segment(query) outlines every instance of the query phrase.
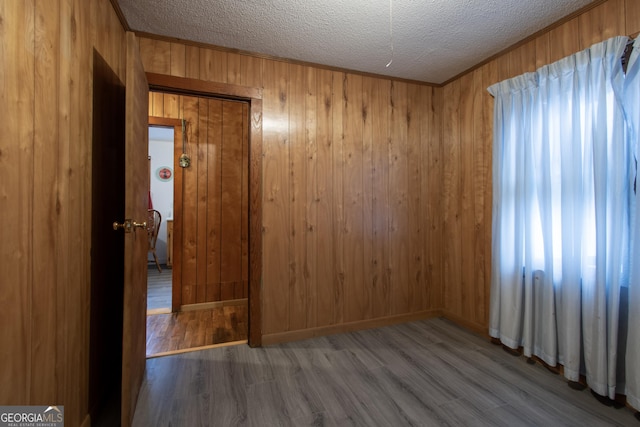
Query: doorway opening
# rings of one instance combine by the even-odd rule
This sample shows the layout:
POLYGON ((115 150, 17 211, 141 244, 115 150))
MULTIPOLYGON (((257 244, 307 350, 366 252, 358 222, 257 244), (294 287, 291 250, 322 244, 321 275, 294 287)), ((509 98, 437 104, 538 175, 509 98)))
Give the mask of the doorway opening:
MULTIPOLYGON (((249 235, 249 106, 248 101, 151 91, 149 100, 151 129, 170 123, 174 125, 163 138, 166 152, 167 141, 172 141, 172 163, 168 163, 169 156, 152 152, 153 137, 150 132, 150 186, 153 208, 162 211, 168 219, 169 234, 159 233, 156 256, 163 257, 161 250, 164 244, 172 277, 171 314, 152 314, 147 317, 147 357, 170 354, 213 346, 247 343, 249 328, 249 262, 250 258, 249 235), (158 185, 154 186, 154 182, 173 188, 172 198, 158 185)), ((149 264, 149 275, 163 275, 159 271, 153 272, 154 264, 149 264)))
POLYGON ((172 313, 172 251, 173 221, 174 131, 173 127, 149 125, 149 223, 153 226, 149 228, 149 250, 147 262, 148 267, 147 284, 147 315, 172 313))

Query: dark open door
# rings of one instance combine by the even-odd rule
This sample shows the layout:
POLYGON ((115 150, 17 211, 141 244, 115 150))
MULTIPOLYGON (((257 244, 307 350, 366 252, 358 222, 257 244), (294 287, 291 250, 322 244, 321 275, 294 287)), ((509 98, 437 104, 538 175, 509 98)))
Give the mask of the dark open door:
MULTIPOLYGON (((124 250, 124 295, 122 381, 122 425, 127 426, 131 424, 139 391, 143 378, 145 366, 147 256, 148 244, 146 228, 135 228, 133 233, 125 233, 124 250)), ((127 32, 126 88, 125 167, 125 218, 141 223, 147 220, 149 175, 147 162, 148 156, 148 84, 140 57, 138 41, 133 33, 127 32)))
POLYGON ((125 87, 116 74, 98 52, 94 51, 93 64, 92 202, 90 339, 89 410, 93 427, 112 426, 120 423, 123 327, 124 259, 124 233, 114 233, 111 223, 116 219, 124 218, 125 208, 125 87))

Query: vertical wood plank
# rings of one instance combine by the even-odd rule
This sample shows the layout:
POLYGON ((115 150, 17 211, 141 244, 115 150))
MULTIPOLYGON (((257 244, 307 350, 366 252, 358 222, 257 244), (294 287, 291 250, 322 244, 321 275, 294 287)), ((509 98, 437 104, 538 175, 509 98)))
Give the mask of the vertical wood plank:
POLYGON ((167 118, 171 118, 180 119, 184 118, 183 107, 184 98, 178 95, 169 93, 162 93, 163 101, 163 109, 164 113, 163 116, 167 118))
POLYGON ((585 49, 595 44, 612 37, 625 34, 625 0, 608 0, 608 1, 586 12, 578 17, 579 33, 579 41, 580 49, 585 49))
POLYGON ((459 194, 460 218, 460 234, 455 237, 460 240, 456 243, 460 249, 460 262, 459 266, 461 274, 460 291, 458 295, 459 299, 458 303, 462 310, 456 312, 457 316, 463 314, 473 320, 476 316, 475 282, 476 274, 475 258, 479 255, 475 251, 475 247, 472 243, 474 234, 474 204, 475 198, 473 193, 474 187, 474 146, 473 121, 474 73, 468 73, 459 79, 460 83, 459 130, 459 158, 460 190, 459 194))
POLYGON ((371 104, 372 146, 372 188, 374 192, 372 202, 372 233, 374 240, 372 260, 372 276, 373 274, 371 308, 373 318, 388 316, 391 311, 390 299, 391 295, 389 268, 389 258, 390 254, 389 237, 390 196, 389 175, 390 120, 391 90, 391 80, 376 80, 370 84, 374 87, 371 104))
MULTIPOLYGON (((234 298, 248 298, 249 268, 249 263, 250 259, 249 252, 249 211, 250 207, 249 200, 249 161, 250 157, 249 152, 249 134, 251 125, 249 119, 249 104, 242 102, 242 156, 240 168, 242 185, 240 214, 241 218, 241 233, 240 237, 241 243, 241 275, 240 279, 241 285, 235 292, 234 298)), ((258 185, 256 183, 251 185, 258 185)))
MULTIPOLYGON (((535 42, 536 44, 536 69, 541 67, 550 63, 550 42, 549 33, 546 33, 536 38, 535 42)), ((492 61, 491 63, 495 69, 496 61, 492 61)), ((490 85, 496 83, 498 79, 496 75, 496 82, 491 82, 490 85)))
POLYGON ((317 299, 316 303, 317 315, 317 326, 323 326, 331 324, 333 320, 334 304, 333 292, 334 278, 334 253, 333 204, 334 197, 333 176, 333 129, 332 125, 333 107, 332 91, 333 83, 333 73, 327 70, 318 70, 317 79, 318 92, 317 97, 316 135, 317 147, 317 223, 316 227, 317 243, 317 273, 316 277, 317 287, 317 299))
POLYGON ((317 107, 317 69, 313 67, 304 67, 305 77, 305 152, 306 166, 305 170, 306 178, 306 210, 305 214, 306 220, 305 228, 306 232, 305 263, 304 275, 307 283, 306 320, 307 327, 317 327, 317 311, 318 291, 317 272, 318 268, 317 259, 318 235, 317 231, 318 189, 317 166, 317 143, 316 139, 317 107))
POLYGON ((343 155, 344 147, 343 120, 344 109, 343 96, 345 75, 341 72, 334 72, 332 77, 333 83, 332 101, 333 151, 332 155, 333 161, 332 169, 333 173, 333 234, 334 276, 332 284, 334 309, 332 323, 337 324, 342 323, 344 318, 344 295, 345 275, 344 246, 344 201, 343 197, 344 191, 343 187, 344 165, 343 155))
POLYGON ((140 41, 140 50, 144 68, 146 72, 162 74, 170 74, 171 68, 171 55, 170 49, 171 43, 155 39, 141 38, 140 41))
POLYGON ((289 231, 289 204, 288 153, 289 110, 288 95, 288 64, 277 61, 265 60, 264 66, 263 139, 263 167, 264 179, 263 183, 264 201, 263 226, 263 246, 269 249, 264 251, 263 288, 263 306, 265 310, 263 316, 263 334, 287 330, 289 322, 289 295, 288 288, 289 282, 288 247, 285 237, 289 231))
POLYGON ((421 138, 419 149, 420 167, 420 197, 419 216, 418 221, 422 222, 421 226, 423 230, 421 237, 420 245, 422 249, 422 259, 421 266, 423 274, 421 294, 422 302, 422 308, 426 310, 434 308, 432 295, 434 286, 433 273, 430 263, 431 253, 429 245, 429 241, 434 237, 433 232, 428 215, 430 205, 429 200, 436 195, 430 191, 429 171, 431 163, 429 155, 430 137, 432 131, 431 124, 433 120, 432 103, 432 88, 425 86, 418 87, 421 112, 418 124, 420 128, 421 138))
POLYGON ((512 76, 519 75, 528 72, 533 72, 536 68, 536 40, 526 43, 515 50, 509 53, 510 68, 512 76))
POLYGON ((229 52, 227 55, 227 75, 226 82, 231 84, 241 85, 241 56, 238 54, 229 52))
POLYGON ((423 114, 420 86, 409 84, 407 92, 407 155, 408 193, 407 204, 408 212, 407 225, 408 233, 407 238, 409 243, 408 250, 408 256, 409 268, 408 272, 409 298, 409 312, 416 312, 424 309, 424 288, 423 267, 422 263, 424 255, 422 242, 423 238, 423 228, 421 218, 422 192, 421 187, 421 170, 422 166, 421 151, 422 144, 421 125, 421 118, 423 114))
POLYGON ((429 295, 432 308, 444 308, 444 285, 445 281, 443 260, 444 254, 444 239, 443 235, 444 219, 444 199, 442 184, 444 180, 443 163, 443 141, 442 128, 443 118, 444 92, 443 88, 432 88, 431 93, 431 111, 428 125, 430 130, 428 140, 428 160, 427 185, 429 196, 426 213, 428 219, 429 237, 427 245, 429 254, 428 265, 430 281, 429 286, 429 295))
POLYGON ((182 304, 182 263, 183 258, 182 243, 184 238, 183 227, 184 220, 183 215, 184 203, 183 199, 184 187, 183 183, 184 179, 184 169, 179 166, 179 159, 182 152, 183 131, 181 126, 174 126, 174 146, 173 167, 174 171, 173 190, 174 198, 173 203, 174 219, 173 230, 172 293, 172 310, 178 310, 182 304))
POLYGON ((460 127, 459 123, 460 81, 457 80, 444 87, 443 92, 444 97, 443 118, 443 172, 444 244, 444 274, 443 279, 446 284, 444 299, 444 309, 455 314, 461 314, 461 284, 462 280, 461 271, 461 249, 460 245, 461 239, 460 204, 461 185, 460 180, 461 175, 460 166, 460 127))
POLYGON ((248 309, 249 345, 258 346, 262 345, 263 305, 262 291, 263 279, 263 241, 262 237, 263 227, 262 215, 263 211, 262 161, 263 149, 263 104, 262 99, 252 99, 250 106, 249 117, 250 121, 249 137, 250 141, 249 166, 249 204, 250 208, 249 243, 250 260, 249 271, 249 303, 248 309))
POLYGON ((220 271, 221 251, 221 180, 222 160, 221 153, 223 137, 222 132, 222 100, 210 99, 206 101, 208 106, 207 127, 207 182, 207 212, 206 216, 207 228, 207 282, 206 297, 207 301, 221 301, 221 289, 220 285, 221 279, 220 271))
POLYGON ((362 117, 363 123, 362 138, 363 162, 362 167, 363 185, 362 208, 363 264, 363 318, 368 319, 373 316, 372 300, 375 287, 374 250, 375 240, 373 219, 374 189, 373 185, 374 179, 374 156, 373 152, 374 130, 372 112, 375 95, 374 94, 377 80, 373 78, 364 76, 362 80, 362 117))
POLYGON ((194 101, 194 107, 197 108, 197 114, 192 125, 192 131, 190 135, 193 139, 193 143, 196 150, 193 154, 197 158, 196 193, 196 223, 195 227, 196 233, 195 239, 196 243, 196 263, 195 302, 202 303, 207 301, 206 294, 208 282, 207 281, 207 264, 208 244, 207 233, 208 229, 207 212, 209 202, 208 195, 208 175, 209 169, 207 164, 208 152, 208 103, 206 99, 197 97, 194 101))
POLYGON ((290 104, 297 107, 289 110, 289 122, 295 125, 289 127, 288 173, 289 177, 289 271, 289 299, 290 305, 289 330, 305 329, 306 325, 308 282, 305 272, 308 267, 306 253, 306 240, 308 234, 306 228, 306 162, 305 135, 304 125, 305 121, 305 90, 305 72, 303 66, 291 64, 289 68, 289 78, 288 100, 290 104))
POLYGON ((183 180, 182 227, 183 231, 182 242, 182 305, 196 303, 197 281, 197 269, 198 253, 197 249, 198 239, 198 227, 197 223, 198 211, 198 173, 200 166, 197 143, 196 130, 198 122, 198 98, 189 96, 178 96, 183 107, 182 112, 185 121, 186 133, 186 152, 192 161, 188 168, 181 168, 183 173, 183 180))
POLYGON ((185 77, 189 78, 198 79, 200 78, 200 49, 194 46, 188 45, 185 48, 185 77))
POLYGON ((186 48, 184 44, 180 43, 170 43, 170 74, 173 76, 182 77, 186 77, 186 48))
POLYGON ((391 274, 391 314, 399 314, 408 312, 409 308, 409 235, 408 220, 409 216, 408 197, 408 182, 407 105, 407 84, 402 82, 391 82, 391 139, 389 147, 389 162, 390 214, 389 219, 390 223, 389 238, 390 252, 389 267, 391 274))
MULTIPOLYGON (((493 98, 486 90, 483 93, 482 121, 484 125, 483 139, 483 146, 485 170, 485 188, 484 192, 485 200, 484 210, 485 226, 484 232, 485 272, 485 278, 484 299, 486 302, 484 324, 489 325, 489 308, 491 281, 492 245, 492 235, 493 175, 493 160, 492 156, 493 150, 493 109, 494 105, 493 98)), ((482 67, 482 76, 483 80, 482 87, 486 88, 497 81, 498 71, 497 65, 494 61, 482 67)))
POLYGON ((226 83, 227 75, 227 56, 226 52, 222 52, 214 49, 200 48, 200 80, 219 82, 222 83, 226 83))
POLYGON ((242 206, 242 156, 244 131, 243 126, 244 122, 242 113, 243 103, 232 101, 223 101, 222 131, 223 137, 221 160, 221 257, 221 282, 222 286, 221 295, 221 300, 229 300, 234 298, 235 291, 234 287, 236 282, 241 281, 242 276, 241 269, 242 264, 241 223, 242 217, 239 213, 242 206))
POLYGON ((241 75, 240 84, 246 86, 259 88, 263 87, 263 69, 264 59, 246 55, 240 55, 240 69, 241 75))
POLYGON ((344 80, 343 97, 344 113, 343 132, 344 150, 343 154, 344 168, 344 182, 343 186, 344 208, 344 262, 346 267, 344 271, 344 305, 345 322, 363 318, 364 311, 363 302, 364 295, 363 282, 364 277, 363 226, 363 153, 362 128, 363 124, 362 115, 362 76, 346 73, 344 80))
POLYGON ((474 321, 480 325, 484 324, 488 307, 488 302, 485 298, 485 289, 490 285, 485 281, 487 276, 485 269, 487 265, 486 258, 491 256, 486 251, 485 245, 487 221, 485 204, 491 202, 486 199, 487 189, 487 176, 486 157, 490 157, 490 153, 486 153, 486 141, 491 136, 487 134, 483 115, 486 103, 485 98, 488 94, 484 88, 483 67, 473 71, 472 112, 472 119, 473 127, 472 132, 473 172, 472 186, 473 216, 473 244, 474 250, 473 275, 470 291, 470 296, 475 305, 474 310, 475 316, 474 321))
POLYGON ((579 18, 574 18, 561 26, 553 29, 549 32, 551 41, 550 48, 550 54, 549 58, 551 62, 554 62, 579 51, 580 50, 579 29, 579 18))
POLYGON ((0 328, 0 339, 5 343, 11 343, 0 348, 0 358, 4 361, 0 367, 0 375, 3 379, 3 385, 0 389, 0 401, 7 405, 18 405, 30 401, 32 379, 31 366, 32 331, 31 318, 33 283, 32 269, 33 251, 32 223, 34 178, 34 119, 32 111, 36 98, 34 67, 35 26, 36 6, 34 0, 17 2, 1 2, 0 7, 0 56, 4 85, 1 93, 0 112, 5 124, 0 144, 0 166, 3 173, 0 182, 0 210, 5 224, 11 224, 11 227, 3 227, 0 242, 0 268, 3 278, 0 282, 0 322, 4 327, 0 328))
POLYGON ((151 115, 157 117, 165 117, 164 108, 164 94, 157 92, 150 92, 150 104, 149 108, 152 113, 151 115))
POLYGON ((60 117, 54 112, 58 112, 60 101, 60 57, 55 54, 60 48, 60 1, 35 2, 35 99, 33 147, 34 183, 33 181, 32 241, 33 247, 31 251, 33 278, 33 292, 31 296, 31 318, 32 332, 30 400, 35 401, 48 401, 54 398, 56 389, 55 377, 49 374, 56 371, 56 330, 56 296, 59 291, 56 281, 57 272, 56 253, 58 249, 54 225, 58 219, 62 201, 59 193, 61 184, 58 169, 60 162, 60 117))
POLYGON ((625 14, 625 29, 624 34, 629 35, 635 35, 640 32, 640 3, 636 0, 625 0, 624 4, 625 6, 624 10, 625 14))
MULTIPOLYGON (((73 0, 62 0, 60 4, 60 50, 67 54, 60 57, 59 88, 60 92, 59 111, 59 175, 57 220, 55 235, 57 246, 56 261, 58 265, 56 281, 58 288, 56 295, 56 320, 67 323, 72 314, 67 312, 65 308, 69 302, 73 302, 80 291, 69 286, 71 259, 75 259, 70 250, 73 236, 70 232, 80 220, 76 212, 70 211, 70 182, 72 175, 68 171, 73 171, 72 164, 72 139, 75 135, 75 125, 71 127, 71 121, 77 118, 73 110, 72 102, 77 101, 74 97, 77 86, 71 83, 77 79, 73 63, 76 39, 70 26, 64 25, 66 18, 75 23, 76 17, 73 0)), ((59 396, 64 396, 66 392, 65 380, 72 380, 68 383, 75 383, 73 374, 68 375, 69 367, 68 360, 75 359, 75 366, 82 366, 76 355, 69 354, 69 348, 65 345, 56 345, 56 370, 58 377, 63 379, 56 382, 56 388, 55 393, 59 396)), ((79 335, 79 327, 73 323, 68 323, 75 326, 62 328, 56 327, 56 343, 65 343, 73 341, 79 344, 74 338, 79 335)), ((78 408, 70 398, 71 407, 78 408)), ((74 165, 83 163, 80 161, 74 165)))

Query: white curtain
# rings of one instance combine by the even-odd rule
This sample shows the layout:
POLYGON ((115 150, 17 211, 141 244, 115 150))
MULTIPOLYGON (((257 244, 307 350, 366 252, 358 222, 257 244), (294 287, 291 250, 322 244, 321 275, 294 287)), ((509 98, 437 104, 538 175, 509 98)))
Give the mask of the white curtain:
MULTIPOLYGON (((631 168, 634 175, 634 187, 632 193, 634 198, 632 220, 632 256, 630 284, 628 291, 629 308, 628 317, 628 323, 630 327, 627 334, 626 353, 626 388, 627 402, 635 408, 640 410, 640 207, 640 187, 637 181, 636 168, 631 168)), ((640 153, 640 40, 636 39, 628 66, 623 93, 625 110, 629 125, 629 139, 635 166, 640 153)))
POLYGON ((568 380, 578 381, 580 374, 585 375, 589 386, 600 395, 612 397, 624 390, 624 348, 626 336, 619 340, 619 331, 626 331, 626 300, 620 301, 629 284, 630 210, 632 194, 631 154, 625 139, 626 125, 621 96, 625 79, 620 60, 627 42, 627 37, 617 37, 527 74, 490 86, 489 91, 495 98, 494 117, 493 224, 490 334, 512 348, 522 347, 526 356, 536 355, 552 366, 562 363, 568 380))

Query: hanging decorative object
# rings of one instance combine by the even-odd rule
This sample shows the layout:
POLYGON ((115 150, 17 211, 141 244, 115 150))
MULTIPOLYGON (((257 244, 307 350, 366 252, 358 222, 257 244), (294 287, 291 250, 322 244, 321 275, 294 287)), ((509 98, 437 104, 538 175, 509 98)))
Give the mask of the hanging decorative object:
POLYGON ((183 117, 182 122, 182 153, 179 158, 179 166, 182 168, 186 168, 190 166, 190 158, 186 152, 186 122, 183 117))

